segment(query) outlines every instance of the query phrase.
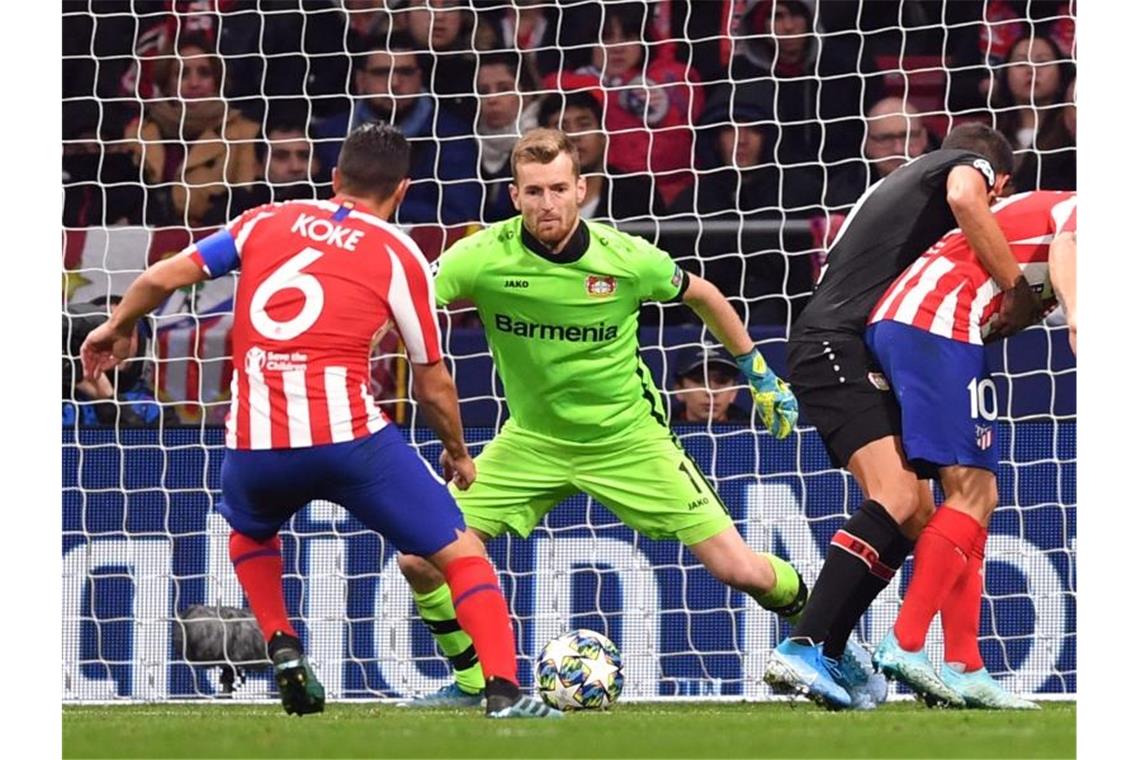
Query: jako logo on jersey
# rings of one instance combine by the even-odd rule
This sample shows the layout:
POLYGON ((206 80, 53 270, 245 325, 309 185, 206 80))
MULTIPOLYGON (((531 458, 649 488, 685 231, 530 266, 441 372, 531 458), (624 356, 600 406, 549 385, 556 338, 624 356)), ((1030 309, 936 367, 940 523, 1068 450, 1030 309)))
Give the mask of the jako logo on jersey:
POLYGON ((994 171, 990 163, 983 159, 974 159, 972 166, 980 171, 986 177, 988 186, 992 189, 995 184, 996 180, 994 171))
POLYGON ((495 328, 501 331, 522 337, 575 342, 600 342, 616 339, 618 331, 617 326, 608 326, 603 322, 588 326, 543 324, 514 320, 509 315, 495 314, 495 328))
POLYGON ((991 446, 993 437, 993 431, 992 426, 975 425, 977 447, 982 450, 986 450, 991 446))
POLYGON ((614 277, 609 276, 587 275, 585 285, 588 295, 596 297, 606 297, 612 295, 616 292, 616 281, 614 277))
POLYGON ((528 288, 530 283, 526 280, 506 280, 503 287, 510 288, 528 288))
POLYGON ((364 235, 363 231, 355 230, 337 225, 327 220, 301 213, 294 222, 291 229, 291 233, 298 233, 309 239, 320 242, 325 242, 343 249, 354 252, 357 244, 364 235))

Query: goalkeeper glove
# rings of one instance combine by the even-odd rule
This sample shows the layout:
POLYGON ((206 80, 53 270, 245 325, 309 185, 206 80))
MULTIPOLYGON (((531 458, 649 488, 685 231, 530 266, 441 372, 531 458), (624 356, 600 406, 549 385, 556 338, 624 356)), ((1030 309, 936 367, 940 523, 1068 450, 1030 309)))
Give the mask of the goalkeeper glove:
POLYGON ((794 395, 786 383, 772 372, 759 350, 754 348, 751 353, 733 358, 747 379, 751 393, 764 425, 771 434, 778 439, 786 438, 795 426, 798 416, 798 403, 794 395))

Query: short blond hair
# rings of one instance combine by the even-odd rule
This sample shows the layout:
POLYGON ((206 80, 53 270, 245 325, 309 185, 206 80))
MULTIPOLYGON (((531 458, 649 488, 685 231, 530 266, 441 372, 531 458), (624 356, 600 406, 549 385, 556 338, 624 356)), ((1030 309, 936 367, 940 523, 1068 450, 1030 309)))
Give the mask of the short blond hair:
POLYGON ((512 177, 517 181, 517 168, 520 163, 536 163, 547 164, 553 161, 562 153, 568 154, 571 160, 575 179, 580 175, 580 162, 577 148, 563 131, 550 128, 535 128, 526 132, 515 145, 511 154, 512 177))

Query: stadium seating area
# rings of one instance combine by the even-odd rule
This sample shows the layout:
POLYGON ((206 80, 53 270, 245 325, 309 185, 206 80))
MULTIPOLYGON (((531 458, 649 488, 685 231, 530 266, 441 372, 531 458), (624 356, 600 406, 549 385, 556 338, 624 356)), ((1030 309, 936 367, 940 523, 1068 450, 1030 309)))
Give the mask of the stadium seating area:
MULTIPOLYGON (((686 267, 711 279, 742 308, 750 324, 786 328, 805 302, 842 215, 868 186, 909 158, 937 147, 949 126, 964 120, 984 120, 1003 130, 1017 151, 1016 189, 1076 188, 1074 0, 859 3, 799 0, 491 3, 462 0, 167 0, 163 2, 66 0, 63 5, 63 166, 66 290, 68 303, 121 293, 108 271, 137 269, 261 202, 331 195, 330 173, 347 130, 366 119, 393 120, 414 144, 413 188, 397 217, 430 257, 477 226, 513 215, 506 190, 509 151, 519 132, 538 123, 574 132, 591 183, 583 214, 652 238, 686 267)), ((210 400, 186 390, 205 378, 224 395, 224 338, 210 342, 210 318, 226 311, 224 296, 191 304, 193 335, 159 341, 158 350, 205 359, 188 375, 158 390, 166 399, 210 400)), ((679 306, 643 314, 650 324, 676 325, 693 319, 679 306)))

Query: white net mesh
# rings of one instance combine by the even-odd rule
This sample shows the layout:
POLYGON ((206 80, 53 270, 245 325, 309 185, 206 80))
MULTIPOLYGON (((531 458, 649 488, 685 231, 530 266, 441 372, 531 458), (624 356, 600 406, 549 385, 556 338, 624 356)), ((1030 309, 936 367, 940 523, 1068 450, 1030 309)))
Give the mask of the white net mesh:
MULTIPOLYGON (((518 132, 538 123, 574 133, 590 188, 583 213, 649 238, 728 294, 779 371, 787 328, 807 300, 825 248, 847 208, 883 173, 935 145, 957 119, 979 119, 998 125, 1018 150, 1017 188, 1075 188, 1074 7, 1068 2, 805 2, 609 3, 305 2, 288 6, 228 0, 64 3, 64 384, 63 675, 66 701, 181 699, 227 694, 215 668, 189 666, 172 641, 173 618, 191 604, 244 606, 226 551, 227 525, 216 509, 230 373, 229 338, 235 280, 227 276, 173 296, 147 325, 136 359, 100 388, 75 383, 71 362, 84 335, 139 271, 254 205, 276 199, 330 196, 329 173, 346 130, 363 119, 394 119, 414 144, 413 190, 397 218, 430 257, 482 224, 509 216, 507 155, 518 132)), ((683 547, 639 538, 598 505, 580 495, 557 508, 529 540, 503 539, 490 545, 517 625, 523 674, 546 641, 569 628, 595 628, 613 639, 626 655, 626 698, 770 696, 759 675, 781 633, 773 617, 712 579, 683 547)), ((990 529, 981 647, 989 670, 1020 692, 1075 694, 1075 369, 1061 326, 1036 328, 990 351, 1001 402, 1001 504, 990 529)), ((332 698, 395 697, 445 684, 448 670, 416 616, 390 547, 335 505, 314 503, 283 532, 287 602, 332 698)), ((674 375, 709 337, 684 306, 649 304, 642 313, 642 355, 672 403, 676 433, 719 490, 749 545, 788 557, 813 582, 831 534, 862 500, 850 476, 831 468, 816 432, 806 427, 780 443, 743 422, 688 421, 674 375)), ((474 310, 448 312, 444 347, 452 359, 470 440, 489 441, 507 412, 474 310)), ((374 390, 427 460, 439 449, 406 393, 407 370, 392 335, 374 360, 374 390)), ((860 631, 869 642, 881 639, 901 604, 898 578, 873 606, 860 631)), ((254 667, 237 698, 271 697, 271 681, 254 667)), ((932 655, 940 656, 937 624, 932 630, 932 655)))

